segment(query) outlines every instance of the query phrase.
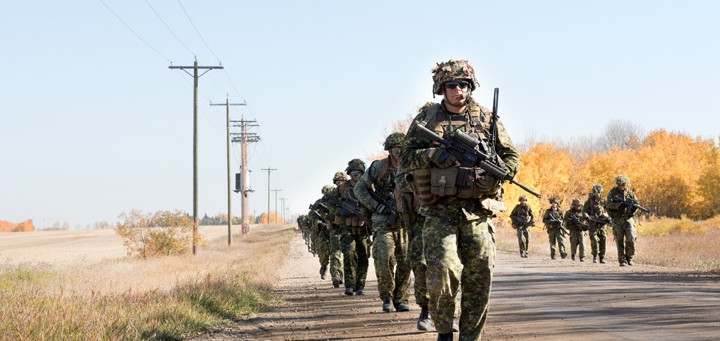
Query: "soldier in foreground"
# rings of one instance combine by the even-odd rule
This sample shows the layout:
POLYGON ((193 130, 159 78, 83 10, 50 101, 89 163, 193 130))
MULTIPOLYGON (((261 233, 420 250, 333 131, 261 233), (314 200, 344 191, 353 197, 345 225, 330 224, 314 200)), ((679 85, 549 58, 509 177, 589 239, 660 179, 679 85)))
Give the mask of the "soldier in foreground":
POLYGON ((556 259, 556 245, 562 259, 566 258, 567 254, 564 241, 564 234, 566 230, 564 226, 563 216, 564 214, 560 208, 558 199, 553 197, 549 199, 551 207, 546 210, 543 216, 543 223, 544 223, 548 234, 551 257, 552 261, 556 259))
POLYGON ((519 253, 522 258, 528 258, 528 247, 530 238, 530 234, 529 230, 531 226, 534 226, 534 215, 531 208, 527 203, 527 198, 524 194, 519 197, 519 204, 515 206, 510 215, 513 229, 516 229, 519 247, 519 253))
POLYGON ((519 156, 502 123, 493 116, 491 111, 477 104, 471 95, 478 85, 474 70, 466 60, 452 60, 437 64, 433 71, 433 94, 443 96, 441 103, 423 107, 408 130, 406 143, 402 151, 402 166, 411 172, 417 185, 417 195, 420 201, 419 213, 425 217, 423 235, 427 268, 427 282, 429 297, 429 310, 438 333, 438 340, 453 340, 452 329, 457 294, 462 284, 461 311, 459 331, 461 340, 480 340, 487 318, 493 266, 495 262, 495 245, 492 218, 497 210, 503 209, 504 205, 501 201, 501 181, 476 165, 469 167, 460 167, 460 162, 448 149, 423 133, 427 130, 440 136, 459 131, 479 140, 504 164, 503 168, 514 175, 519 161, 519 156))
POLYGON ((592 191, 588 194, 588 198, 583 205, 583 212, 588 219, 589 231, 589 236, 593 258, 593 263, 597 263, 599 257, 599 262, 603 264, 605 263, 604 259, 606 251, 606 245, 607 235, 605 226, 609 223, 610 219, 603 206, 604 202, 602 199, 602 185, 597 184, 593 186, 592 191))
POLYGON ((352 159, 348 164, 346 172, 350 177, 339 189, 340 201, 336 208, 335 221, 340 227, 342 235, 341 239, 343 256, 344 274, 345 294, 350 296, 354 294, 359 295, 364 295, 364 288, 369 265, 368 260, 368 241, 369 235, 367 225, 368 211, 356 200, 353 190, 357 182, 365 170, 365 163, 359 159, 352 159))
POLYGON ((584 263, 585 253, 584 240, 585 232, 589 229, 582 212, 582 207, 579 197, 572 200, 571 208, 564 214, 564 220, 570 235, 570 240, 571 258, 574 262, 577 254, 579 257, 579 261, 584 263))
POLYGON ((634 266, 633 258, 635 254, 635 242, 637 235, 634 219, 634 215, 638 207, 636 198, 632 190, 628 188, 630 180, 626 175, 618 175, 615 180, 616 186, 609 191, 606 204, 608 213, 612 220, 614 238, 616 243, 619 264, 621 267, 627 265, 634 266))
POLYGON ((384 149, 389 152, 388 157, 372 162, 367 172, 363 174, 354 189, 354 194, 361 203, 372 211, 373 241, 372 252, 378 285, 379 296, 383 301, 382 308, 383 312, 390 312, 394 306, 396 311, 409 311, 408 299, 409 295, 410 265, 408 259, 408 238, 407 231, 401 226, 393 193, 395 188, 395 173, 398 166, 400 149, 404 138, 402 133, 393 133, 388 136, 384 143, 384 149))

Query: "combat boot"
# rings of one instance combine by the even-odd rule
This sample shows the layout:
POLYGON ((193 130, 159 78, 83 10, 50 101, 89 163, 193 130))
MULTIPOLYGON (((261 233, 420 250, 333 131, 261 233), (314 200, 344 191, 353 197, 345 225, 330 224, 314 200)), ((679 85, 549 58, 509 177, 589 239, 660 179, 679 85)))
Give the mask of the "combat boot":
POLYGON ((427 307, 422 307, 421 310, 417 323, 417 329, 423 331, 429 331, 433 326, 432 320, 431 320, 429 315, 429 311, 427 307))
POLYGON ((327 271, 327 266, 323 265, 322 265, 319 272, 322 280, 323 278, 323 281, 326 277, 327 271))
POLYGON ((575 254, 571 255, 571 258, 574 262, 575 260, 575 255, 573 255, 575 254))
POLYGON ((634 263, 632 259, 631 258, 627 258, 627 265, 632 266, 634 265, 634 263))
POLYGON ((620 268, 621 267, 625 267, 626 265, 625 261, 623 260, 622 259, 619 263, 620 268))
POLYGON ((352 296, 354 292, 352 287, 346 287, 344 293, 346 294, 344 295, 352 296))
POLYGON ((334 288, 339 288, 339 285, 343 283, 342 281, 337 279, 333 279, 332 282, 334 288))
POLYGON ((396 310, 397 311, 401 312, 405 312, 410 310, 409 305, 407 302, 401 302, 399 303, 394 305, 396 310))
POLYGON ((364 293, 364 290, 363 289, 359 289, 355 291, 355 295, 360 296, 366 295, 364 293))
POLYGON ((579 260, 580 262, 584 262, 584 257, 580 257, 579 260))
POLYGON ((593 263, 597 263, 597 256, 593 256, 593 263))
POLYGON ((605 264, 604 257, 602 256, 600 256, 599 263, 604 264, 605 264))
POLYGON ((438 337, 437 340, 440 341, 452 341, 453 339, 453 333, 451 332, 449 333, 438 333, 438 337))
POLYGON ((382 306, 382 310, 385 312, 391 312, 393 307, 392 301, 390 299, 386 299, 385 301, 384 299, 382 306))

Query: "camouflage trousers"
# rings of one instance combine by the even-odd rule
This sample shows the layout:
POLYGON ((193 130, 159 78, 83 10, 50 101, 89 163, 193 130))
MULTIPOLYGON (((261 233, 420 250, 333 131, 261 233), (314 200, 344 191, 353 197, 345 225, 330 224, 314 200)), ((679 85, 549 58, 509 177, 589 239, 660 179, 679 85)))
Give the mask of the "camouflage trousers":
POLYGON ((365 227, 349 227, 342 224, 342 247, 344 271, 344 280, 345 288, 352 288, 354 292, 364 289, 366 279, 369 265, 367 244, 368 242, 368 236, 365 227))
POLYGON ((523 255, 527 255, 528 253, 528 249, 530 238, 530 233, 529 228, 525 227, 526 228, 518 228, 516 232, 517 234, 519 248, 519 252, 521 256, 523 255))
POLYGON ((550 247, 551 258, 554 259, 556 256, 556 245, 561 257, 565 258, 567 255, 564 238, 564 232, 558 228, 548 228, 547 232, 548 232, 549 243, 550 247))
POLYGON ((322 267, 326 267, 329 263, 330 245, 330 241, 327 235, 320 234, 315 237, 314 243, 316 251, 317 252, 320 264, 322 267))
POLYGON ((410 266, 408 258, 408 235, 406 229, 397 227, 390 227, 382 222, 373 222, 373 238, 372 253, 378 285, 379 296, 381 300, 392 300, 395 305, 408 301, 409 293, 410 266))
POLYGON ((606 244, 607 234, 606 230, 604 226, 600 227, 591 227, 589 230, 589 235, 591 250, 593 257, 598 256, 601 258, 604 258, 606 251, 606 244))
POLYGON ((416 223, 412 224, 410 231, 409 256, 410 265, 414 275, 414 295, 416 300, 416 304, 422 307, 428 307, 429 297, 427 289, 426 278, 427 264, 425 260, 424 253, 423 231, 424 217, 418 215, 416 223))
POLYGON ((634 257, 635 251, 635 241, 637 238, 637 234, 633 218, 625 220, 627 219, 619 218, 621 219, 613 219, 613 233, 617 249, 618 259, 619 263, 624 263, 628 260, 630 260, 634 257))
POLYGON ((343 271, 342 256, 342 233, 339 225, 334 225, 330 232, 330 248, 329 253, 330 273, 332 279, 338 281, 342 281, 344 277, 343 271))
POLYGON ((584 241, 585 231, 577 230, 571 230, 570 233, 570 250, 572 256, 578 255, 581 260, 585 257, 585 248, 584 241), (577 252, 579 248, 579 253, 577 252))
POLYGON ((483 216, 471 221, 461 218, 459 222, 440 216, 426 216, 423 235, 427 265, 427 283, 429 295, 429 310, 438 333, 452 333, 456 298, 462 282, 460 329, 460 340, 479 340, 487 319, 488 307, 492 278, 492 271, 495 261, 495 244, 490 217, 483 216))

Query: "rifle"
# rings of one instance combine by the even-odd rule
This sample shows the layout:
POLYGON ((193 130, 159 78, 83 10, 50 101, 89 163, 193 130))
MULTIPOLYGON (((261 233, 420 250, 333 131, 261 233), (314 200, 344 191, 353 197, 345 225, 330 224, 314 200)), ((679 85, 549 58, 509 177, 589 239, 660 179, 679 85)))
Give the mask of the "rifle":
MULTIPOLYGON (((414 122, 410 129, 415 129, 419 132, 421 137, 437 142, 443 145, 445 149, 459 161, 462 167, 477 167, 481 168, 499 180, 509 182, 518 186, 529 193, 540 199, 541 195, 528 187, 514 180, 504 163, 496 153, 492 152, 485 142, 458 130, 447 132, 441 137, 424 126, 428 123, 420 120, 420 122, 414 122)), ((496 117, 498 89, 496 88, 493 109, 496 117)))
POLYGON ((585 213, 585 218, 590 221, 602 225, 600 226, 609 224, 611 220, 610 219, 607 215, 604 215, 592 216, 585 213))
POLYGON ((651 210, 648 209, 639 204, 639 203, 636 199, 628 197, 625 200, 622 204, 627 207, 630 212, 633 213, 637 210, 639 210, 644 213, 651 213, 651 210))
POLYGON ((364 221, 366 218, 361 209, 360 204, 358 200, 353 198, 346 198, 339 201, 340 207, 340 211, 339 209, 338 214, 342 217, 355 216, 364 221))
POLYGON ((389 213, 385 223, 390 226, 394 226, 398 223, 397 202, 393 199, 387 198, 379 194, 373 190, 369 188, 368 192, 371 197, 381 204, 388 208, 389 213))
POLYGON ((587 223, 586 222, 582 222, 580 218, 584 218, 584 216, 581 216, 579 217, 574 214, 570 214, 569 217, 570 220, 580 226, 580 230, 582 231, 586 231, 589 230, 589 227, 587 223))
POLYGON ((556 218, 552 216, 550 217, 552 218, 547 220, 553 225, 558 225, 560 230, 565 234, 568 234, 569 236, 569 230, 566 230, 568 229, 564 227, 564 223, 562 219, 556 219, 556 218))

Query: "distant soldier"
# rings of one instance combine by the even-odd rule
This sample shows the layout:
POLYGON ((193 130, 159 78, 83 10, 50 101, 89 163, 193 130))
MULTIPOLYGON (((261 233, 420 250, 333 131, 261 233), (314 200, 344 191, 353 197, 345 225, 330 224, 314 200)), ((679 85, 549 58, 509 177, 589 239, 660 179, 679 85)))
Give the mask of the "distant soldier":
MULTIPOLYGON (((354 294, 359 295, 364 295, 364 288, 369 265, 368 258, 369 231, 367 225, 369 213, 365 207, 359 204, 352 191, 365 170, 365 163, 359 159, 354 159, 348 162, 346 173, 351 177, 339 187, 340 201, 336 207, 337 211, 334 223, 340 226, 342 233, 341 241, 342 245, 344 272, 345 294, 350 296, 354 294)), ((345 174, 339 173, 335 176, 345 178, 345 174)))
POLYGON ((544 223, 548 234, 550 247, 551 257, 552 260, 556 259, 556 244, 562 259, 566 258, 567 254, 565 249, 564 236, 565 230, 563 218, 564 213, 560 208, 558 199, 553 197, 549 199, 551 207, 546 210, 543 216, 543 223, 544 223))
POLYGON ((524 194, 519 197, 519 204, 515 206, 510 215, 510 218, 512 222, 512 227, 516 229, 519 247, 520 256, 523 258, 528 258, 528 248, 530 237, 529 228, 535 224, 532 208, 527 203, 527 198, 524 194))
POLYGON ((633 205, 638 201, 632 190, 628 188, 631 179, 625 175, 618 175, 615 180, 617 186, 611 189, 608 194, 606 205, 608 213, 612 220, 614 238, 616 243, 619 264, 621 267, 627 265, 634 266, 633 257, 635 254, 635 242, 637 235, 634 220, 634 214, 637 208, 633 205))
POLYGON ((371 217, 373 228, 373 241, 372 252, 378 285, 379 296, 383 302, 382 306, 383 312, 390 312, 394 305, 395 311, 409 311, 408 299, 409 295, 410 265, 408 259, 408 237, 407 230, 403 228, 397 215, 397 209, 393 192, 395 188, 395 173, 399 163, 399 156, 404 137, 403 133, 393 133, 388 136, 384 143, 384 149, 389 152, 389 156, 381 160, 374 161, 360 179, 354 189, 355 195, 361 203, 373 212, 371 217))
POLYGON ((598 184, 593 186, 592 191, 588 194, 588 198, 583 205, 583 212, 588 218, 589 232, 589 236, 593 258, 593 263, 597 263, 599 258, 599 262, 603 264, 605 263, 604 259, 606 250, 606 245, 607 233, 605 227, 610 220, 610 219, 605 210, 604 205, 605 202, 602 197, 602 185, 598 184))
MULTIPOLYGON (((330 231, 330 275, 331 273, 333 287, 338 288, 343 282, 344 274, 343 265, 342 242, 342 232, 341 228, 338 224, 334 223, 335 219, 335 210, 330 210, 326 217, 326 223, 330 231)), ((338 173, 342 176, 342 172, 336 172, 332 182, 336 185, 323 197, 323 204, 329 209, 336 206, 339 203, 340 197, 339 187, 340 189, 346 181, 345 176, 337 177, 338 173)))
MULTIPOLYGON (((329 261, 330 249, 330 232, 327 226, 325 216, 327 212, 322 209, 322 197, 313 203, 310 207, 310 211, 308 215, 312 238, 315 249, 318 254, 319 261, 321 266, 319 271, 322 279, 326 278, 329 261)), ((321 193, 322 191, 323 196, 331 191, 333 187, 328 185, 323 187, 321 193)))
POLYGON ((564 218, 565 225, 569 231, 570 237, 571 258, 574 262, 578 254, 580 262, 584 262, 585 255, 584 240, 585 232, 589 229, 582 212, 582 206, 579 198, 575 198, 572 202, 571 208, 565 213, 564 218), (579 247, 579 253, 577 252, 579 247))

